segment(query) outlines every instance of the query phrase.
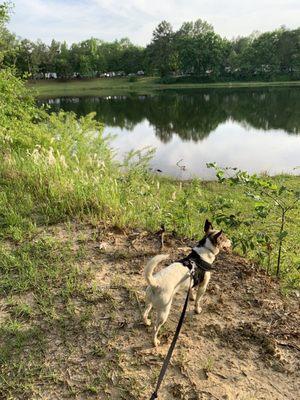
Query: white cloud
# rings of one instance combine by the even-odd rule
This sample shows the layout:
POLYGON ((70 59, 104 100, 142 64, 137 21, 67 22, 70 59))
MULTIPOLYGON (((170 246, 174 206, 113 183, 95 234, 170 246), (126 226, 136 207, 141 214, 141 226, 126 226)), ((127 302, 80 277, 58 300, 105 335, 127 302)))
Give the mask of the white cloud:
POLYGON ((92 36, 107 40, 112 40, 127 36, 134 42, 140 44, 147 44, 151 39, 153 29, 161 20, 165 19, 172 23, 174 28, 178 28, 183 21, 201 18, 206 20, 214 25, 215 31, 224 36, 231 37, 239 35, 249 35, 253 30, 264 31, 274 29, 282 25, 293 28, 299 26, 300 4, 299 0, 227 0, 154 0, 150 1, 142 0, 46 0, 15 0, 15 11, 10 24, 10 29, 20 36, 35 39, 39 38, 49 43, 53 37, 58 40, 65 40, 70 43, 88 38, 92 36))

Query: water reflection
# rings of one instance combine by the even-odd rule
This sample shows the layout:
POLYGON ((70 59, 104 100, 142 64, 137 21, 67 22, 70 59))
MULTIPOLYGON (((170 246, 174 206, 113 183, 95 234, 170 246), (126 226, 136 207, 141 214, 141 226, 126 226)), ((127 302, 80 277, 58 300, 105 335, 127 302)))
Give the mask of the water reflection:
POLYGON ((300 164, 300 88, 229 89, 214 89, 195 91, 165 92, 150 96, 129 95, 125 96, 90 97, 83 98, 75 97, 52 99, 46 100, 53 110, 63 109, 76 112, 79 116, 92 112, 97 112, 97 118, 105 124, 105 132, 115 134, 116 138, 112 145, 118 150, 119 158, 132 149, 139 149, 146 146, 155 147, 157 151, 151 166, 161 169, 165 173, 182 178, 189 178, 195 175, 210 179, 212 171, 206 170, 205 163, 215 161, 224 166, 235 166, 253 172, 266 171, 273 174, 282 172, 299 173, 294 167, 300 164), (180 170, 176 164, 182 158, 182 164, 186 166, 186 171, 180 170))
POLYGON ((300 88, 279 88, 243 89, 211 89, 196 91, 165 92, 155 95, 147 96, 130 95, 126 96, 86 97, 81 98, 77 97, 51 99, 47 100, 53 110, 61 109, 74 111, 79 115, 85 115, 90 112, 95 111, 99 120, 103 121, 106 126, 113 126, 128 130, 133 130, 135 126, 144 120, 148 120, 160 140, 165 143, 169 141, 175 133, 183 140, 190 140, 197 141, 206 137, 221 124, 229 120, 233 120, 242 124, 246 127, 266 130, 279 129, 291 134, 298 134, 300 130, 300 88))
POLYGON ((249 130, 243 131, 241 125, 232 121, 228 121, 220 126, 206 138, 199 143, 183 141, 175 134, 168 143, 161 143, 160 139, 153 133, 153 129, 146 120, 135 127, 133 132, 120 131, 119 128, 107 128, 105 132, 115 134, 116 138, 113 142, 113 146, 117 151, 118 157, 121 161, 123 154, 133 149, 141 149, 147 147, 156 147, 156 154, 150 165, 154 170, 159 169, 165 174, 182 179, 189 179, 196 176, 200 176, 204 179, 212 179, 214 175, 213 171, 206 168, 206 163, 214 161, 223 166, 234 166, 252 173, 259 172, 266 172, 271 174, 284 173, 290 173, 299 174, 299 169, 295 171, 294 166, 300 165, 299 159, 300 149, 300 136, 294 135, 288 135, 281 131, 263 131, 249 130), (180 164, 185 166, 187 170, 183 171, 176 164, 181 160, 180 164))

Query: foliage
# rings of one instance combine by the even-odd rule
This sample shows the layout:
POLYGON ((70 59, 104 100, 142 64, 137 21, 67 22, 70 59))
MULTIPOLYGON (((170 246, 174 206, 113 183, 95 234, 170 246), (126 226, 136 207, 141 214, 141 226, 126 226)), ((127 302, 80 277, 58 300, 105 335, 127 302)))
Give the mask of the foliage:
MULTIPOLYGON (((23 81, 19 78, 15 77, 12 70, 6 69, 0 71, 0 142, 1 146, 0 153, 5 154, 9 150, 14 148, 19 150, 22 147, 33 146, 36 142, 37 126, 33 123, 40 120, 47 119, 47 115, 43 110, 36 107, 34 98, 29 90, 25 88, 23 81)), ((41 134, 40 131, 38 132, 39 140, 41 140, 41 134)))
POLYGON ((16 54, 13 61, 8 55, 4 60, 6 65, 14 65, 21 74, 25 72, 29 73, 32 78, 44 78, 46 73, 56 73, 58 77, 62 78, 81 77, 94 77, 98 76, 102 73, 112 71, 119 71, 126 74, 144 69, 143 60, 143 49, 132 44, 128 39, 123 39, 110 43, 104 42, 98 39, 92 38, 78 43, 74 43, 69 47, 66 42, 58 42, 53 39, 49 47, 40 41, 34 42, 24 39, 15 44, 15 50, 16 54))
POLYGON ((166 83, 174 82, 169 77, 175 75, 183 80, 187 77, 193 77, 193 81, 201 82, 257 80, 295 80, 300 78, 300 28, 290 30, 283 27, 274 31, 261 34, 257 33, 253 34, 248 37, 238 37, 230 41, 215 33, 212 25, 200 19, 193 22, 184 22, 178 30, 174 31, 172 26, 168 21, 163 21, 154 29, 151 43, 144 48, 134 45, 126 38, 112 42, 105 42, 96 38, 91 38, 68 46, 66 42, 58 42, 53 39, 49 46, 39 40, 35 42, 25 39, 19 39, 8 31, 4 24, 8 19, 8 13, 11 8, 7 3, 2 3, 0 10, 0 65, 15 67, 20 75, 28 72, 32 78, 45 78, 47 73, 56 73, 58 77, 63 79, 78 78, 90 78, 97 77, 106 72, 117 72, 121 75, 137 72, 141 70, 166 78, 166 83))
POLYGON ((139 81, 137 80, 139 79, 135 76, 130 76, 128 80, 128 82, 132 82, 131 83, 139 81))
POLYGON ((174 41, 175 35, 172 28, 171 24, 166 21, 162 21, 153 32, 153 38, 151 44, 147 48, 148 59, 150 60, 150 69, 159 71, 160 76, 164 77, 170 75, 170 73, 175 72, 178 68, 177 58, 177 54, 174 41))
POLYGON ((9 20, 9 10, 10 6, 7 2, 3 2, 5 3, 0 4, 0 24, 1 30, 9 20))
POLYGON ((11 58, 12 55, 15 51, 16 44, 14 35, 11 34, 6 27, 6 25, 9 20, 10 15, 12 7, 11 3, 7 2, 3 2, 5 3, 0 4, 0 69, 5 57, 11 58))
MULTIPOLYGON (((216 218, 229 226, 240 226, 244 225, 248 230, 242 237, 239 231, 239 239, 236 238, 236 244, 241 245, 245 254, 249 249, 253 251, 262 263, 266 260, 268 270, 270 267, 272 253, 276 255, 276 275, 279 276, 281 272, 282 262, 282 256, 285 251, 284 246, 287 236, 291 234, 290 225, 290 216, 292 212, 299 209, 300 201, 300 189, 296 188, 287 187, 284 181, 276 183, 269 178, 255 175, 251 175, 244 171, 237 170, 236 168, 220 168, 214 163, 209 163, 207 167, 215 169, 217 178, 220 183, 229 185, 233 187, 241 185, 244 189, 244 194, 252 200, 251 214, 246 215, 242 215, 238 213, 233 213, 227 198, 222 198, 216 218), (260 230, 252 230, 253 225, 256 229, 260 224, 260 230), (232 172, 227 178, 225 177, 228 172, 232 172)), ((291 261, 287 259, 287 264, 291 261)))
POLYGON ((223 64, 228 46, 228 42, 215 33, 212 28, 207 28, 205 23, 197 21, 194 24, 190 23, 191 28, 187 30, 187 24, 184 24, 177 34, 176 37, 176 47, 179 53, 180 67, 181 71, 201 77, 205 77, 205 75, 218 75, 224 66, 223 64), (201 30, 200 28, 204 23, 204 26, 201 30))

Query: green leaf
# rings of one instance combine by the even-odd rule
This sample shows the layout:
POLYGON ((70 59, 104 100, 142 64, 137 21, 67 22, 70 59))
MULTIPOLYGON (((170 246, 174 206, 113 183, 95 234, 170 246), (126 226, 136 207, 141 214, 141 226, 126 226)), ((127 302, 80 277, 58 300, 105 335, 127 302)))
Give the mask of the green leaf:
POLYGON ((287 231, 283 231, 279 233, 278 232, 277 236, 281 242, 285 237, 289 236, 288 235, 288 232, 287 231))

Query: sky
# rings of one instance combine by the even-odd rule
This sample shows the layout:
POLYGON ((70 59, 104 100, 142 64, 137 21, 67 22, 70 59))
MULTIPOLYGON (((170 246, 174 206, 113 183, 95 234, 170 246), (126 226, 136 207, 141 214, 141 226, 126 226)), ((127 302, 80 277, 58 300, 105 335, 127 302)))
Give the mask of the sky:
POLYGON ((66 40, 69 44, 94 37, 107 41, 128 37, 134 44, 145 45, 151 41, 152 31, 159 22, 165 19, 173 25, 174 29, 178 29, 184 21, 190 21, 200 18, 207 21, 213 25, 217 33, 228 38, 250 34, 254 31, 262 32, 278 28, 283 25, 289 28, 297 28, 300 24, 300 0, 13 0, 15 8, 8 28, 19 36, 33 40, 40 39, 49 44, 52 38, 61 41, 66 40))

